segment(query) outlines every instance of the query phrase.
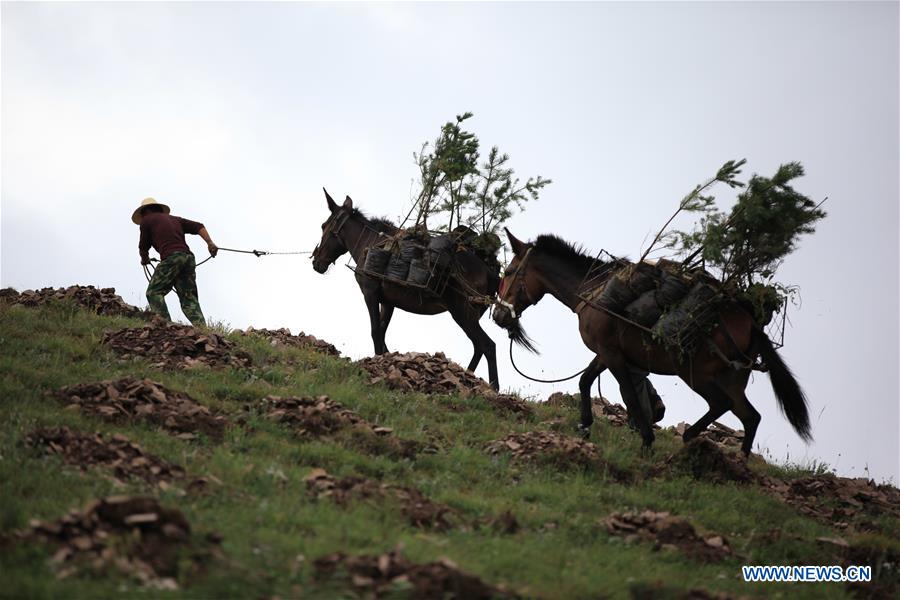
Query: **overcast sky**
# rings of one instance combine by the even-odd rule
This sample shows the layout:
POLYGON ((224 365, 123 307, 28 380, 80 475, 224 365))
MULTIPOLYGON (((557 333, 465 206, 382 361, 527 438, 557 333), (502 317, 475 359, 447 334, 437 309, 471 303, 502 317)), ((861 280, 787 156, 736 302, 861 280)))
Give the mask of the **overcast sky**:
MULTIPOLYGON (((841 474, 898 480, 898 160, 898 3, 498 4, 2 3, 2 287, 33 288, 79 284, 115 287, 128 303, 146 304, 132 211, 146 195, 171 205, 173 213, 203 222, 221 247, 311 251, 327 213, 321 187, 373 214, 397 217, 407 207, 414 170, 412 152, 458 112, 474 111, 471 126, 486 147, 498 144, 520 174, 553 178, 541 199, 507 224, 523 240, 549 231, 598 251, 635 255, 670 215, 681 196, 731 158, 748 158, 747 171, 770 176, 781 162, 801 160, 808 173, 795 187, 825 204, 829 216, 784 264, 778 278, 802 289, 802 307, 793 308, 782 354, 809 395, 815 443, 806 447, 779 413, 766 375, 755 375, 747 395, 763 416, 756 442, 775 460, 825 461, 841 474)), ((289 327, 325 338, 355 359, 372 353, 367 313, 351 273, 341 262, 324 276, 314 273, 308 260, 292 256, 260 258, 224 253, 198 270, 201 303, 208 318, 238 327, 289 327)), ((549 297, 522 318, 543 354, 517 356, 519 366, 537 377, 559 377, 580 370, 592 356, 579 339, 575 315, 549 297)), ((392 350, 443 351, 465 366, 472 346, 448 316, 426 317, 396 313, 386 341, 392 350)), ((481 323, 498 344, 501 386, 539 399, 556 390, 576 391, 576 380, 555 386, 531 384, 509 367, 505 334, 485 317, 481 323)), ((675 378, 653 377, 669 409, 664 424, 697 420, 707 405, 675 378)), ((603 374, 604 395, 620 401, 612 375, 603 374)), ((196 236, 189 241, 200 259, 206 256, 205 245, 196 236)), ((723 208, 733 202, 735 193, 719 190, 723 208)), ((168 299, 173 316, 183 319, 173 293, 168 299)))

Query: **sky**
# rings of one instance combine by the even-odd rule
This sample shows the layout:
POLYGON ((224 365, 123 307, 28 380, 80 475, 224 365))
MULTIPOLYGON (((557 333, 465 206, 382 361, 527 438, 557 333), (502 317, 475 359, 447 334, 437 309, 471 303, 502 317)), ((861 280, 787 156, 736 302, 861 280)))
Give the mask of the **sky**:
MULTIPOLYGON (((472 110, 471 127, 486 148, 498 144, 522 178, 538 174, 554 179, 538 200, 506 223, 521 240, 552 232, 595 251, 635 256, 675 210, 678 200, 728 159, 748 159, 744 174, 771 175, 781 162, 802 161, 807 173, 795 187, 824 206, 829 215, 779 269, 778 280, 801 287, 802 305, 791 307, 782 355, 808 394, 815 443, 805 445, 780 415, 766 375, 754 374, 747 396, 762 415, 756 449, 772 460, 810 465, 823 462, 843 475, 900 482, 898 335, 900 128, 898 121, 898 3, 305 3, 2 3, 0 10, 0 285, 20 290, 81 284, 115 288, 127 302, 143 306, 145 287, 131 212, 148 195, 171 206, 173 213, 203 222, 220 247, 282 251, 313 250, 327 214, 322 188, 374 215, 398 218, 407 210, 416 169, 411 154, 456 114, 472 110)), ((354 359, 372 354, 367 311, 344 258, 323 277, 305 257, 223 254, 198 268, 200 300, 208 319, 234 327, 286 327, 325 338, 354 359)), ((523 324, 539 345, 540 357, 518 352, 516 362, 526 373, 546 379, 566 376, 586 366, 592 355, 581 343, 574 314, 549 297, 525 313, 523 324)), ((447 314, 429 317, 396 312, 386 339, 390 350, 443 352, 465 366, 472 346, 447 314)), ((540 400, 554 391, 577 391, 577 380, 555 385, 533 384, 511 370, 505 333, 485 316, 481 324, 497 344, 501 387, 540 400)), ((705 402, 674 377, 652 377, 668 408, 664 425, 696 421, 707 409, 705 402)), ((604 396, 620 401, 614 379, 607 373, 600 378, 604 396)), ((736 193, 718 188, 717 201, 727 210, 736 193)), ((205 243, 190 236, 198 260, 207 257, 205 243)), ((168 300, 173 318, 184 320, 173 293, 168 300)), ((730 413, 722 422, 740 426, 730 413)))

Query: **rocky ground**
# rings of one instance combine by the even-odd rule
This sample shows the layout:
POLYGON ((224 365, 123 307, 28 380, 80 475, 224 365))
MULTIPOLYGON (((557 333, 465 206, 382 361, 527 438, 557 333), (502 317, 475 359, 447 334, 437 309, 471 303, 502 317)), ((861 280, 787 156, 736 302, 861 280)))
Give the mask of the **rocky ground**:
POLYGON ((54 521, 32 521, 26 529, 18 532, 16 536, 20 542, 42 541, 55 547, 51 562, 59 578, 66 578, 85 568, 97 574, 109 569, 115 569, 144 583, 161 589, 177 589, 176 578, 186 570, 199 570, 207 562, 218 556, 221 537, 212 532, 200 538, 192 534, 190 524, 180 510, 163 506, 155 498, 117 496, 91 501, 82 511, 75 510, 54 521))
POLYGON ((40 290, 26 290, 20 293, 11 288, 0 289, 0 302, 11 304, 18 304, 29 307, 35 307, 45 304, 59 302, 70 302, 80 307, 100 315, 149 318, 150 313, 128 304, 119 296, 115 292, 115 288, 96 288, 92 286, 73 285, 67 288, 44 288, 40 290))
POLYGON ((239 368, 251 366, 252 361, 249 355, 223 336, 214 332, 166 321, 159 317, 153 317, 151 323, 142 327, 123 329, 105 333, 101 341, 123 359, 143 359, 151 362, 152 366, 159 368, 190 368, 200 366, 219 368, 226 367, 239 368))
POLYGON ((185 393, 172 390, 151 380, 128 377, 122 379, 67 386, 55 391, 54 396, 68 408, 73 409, 111 421, 123 422, 134 421, 145 421, 160 427, 180 439, 191 440, 201 434, 219 442, 222 438, 228 420, 223 416, 215 415, 205 406, 198 403, 185 393))
POLYGON ((556 393, 544 404, 495 393, 485 382, 440 354, 388 354, 350 364, 327 342, 285 330, 258 330, 229 335, 153 320, 142 326, 121 328, 122 321, 94 317, 106 330, 69 336, 70 348, 53 338, 71 313, 40 308, 58 301, 75 303, 101 315, 118 304, 108 291, 79 288, 69 295, 0 293, 2 305, 20 304, 60 323, 35 322, 16 330, 27 311, 9 307, 0 341, 12 375, 0 382, 9 402, 1 403, 0 474, 11 485, 3 500, 0 564, 21 582, 40 566, 26 553, 47 546, 53 575, 85 587, 46 587, 50 590, 87 590, 118 572, 137 584, 166 590, 195 585, 185 594, 214 595, 237 584, 243 597, 317 596, 446 598, 585 597, 600 589, 631 598, 730 598, 742 596, 708 589, 740 590, 766 597, 780 590, 736 585, 739 564, 811 560, 874 565, 877 582, 838 588, 859 597, 894 597, 900 554, 889 540, 900 517, 900 490, 868 480, 778 468, 738 452, 744 434, 717 423, 688 445, 680 442, 686 423, 658 431, 657 453, 644 455, 623 406, 598 398, 591 405, 599 424, 589 442, 575 435, 578 397, 556 393), (247 336, 263 337, 273 347, 309 350, 323 355, 290 362, 247 336), (157 379, 134 378, 132 359, 150 362, 157 379), (225 565, 227 583, 213 583, 203 575, 215 565, 225 565), (633 564, 654 572, 649 580, 632 568, 633 564), (408 555, 395 545, 401 540, 410 545, 408 555), (65 511, 94 497, 83 509, 65 511), (129 496, 109 496, 112 487, 129 496), (7 558, 25 548, 25 558, 7 558))
POLYGON ((291 334, 290 330, 286 328, 272 330, 263 328, 259 329, 250 327, 246 331, 236 330, 232 333, 243 336, 256 336, 264 338, 272 345, 278 347, 290 347, 311 349, 324 354, 337 357, 341 354, 335 346, 322 339, 301 332, 295 335, 291 334))
POLYGON ((27 434, 25 440, 27 444, 49 455, 58 456, 66 463, 83 471, 89 467, 98 466, 109 469, 117 480, 125 480, 129 478, 137 478, 155 485, 166 484, 185 477, 184 469, 161 458, 145 452, 140 446, 132 442, 122 434, 105 435, 99 432, 89 433, 76 432, 67 427, 39 428, 27 434))
POLYGON ((394 595, 400 592, 407 597, 417 599, 453 598, 477 600, 499 598, 516 598, 517 596, 499 588, 487 584, 478 578, 460 571, 456 564, 448 559, 418 565, 406 559, 399 549, 384 554, 352 556, 339 553, 317 559, 314 564, 317 578, 344 577, 356 592, 362 596, 379 598, 394 595))

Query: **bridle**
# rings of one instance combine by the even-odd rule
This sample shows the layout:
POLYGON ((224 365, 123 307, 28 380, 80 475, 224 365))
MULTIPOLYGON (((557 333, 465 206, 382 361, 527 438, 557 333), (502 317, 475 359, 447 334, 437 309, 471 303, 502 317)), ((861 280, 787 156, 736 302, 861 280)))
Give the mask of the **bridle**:
MULTIPOLYGON (((509 284, 503 289, 498 297, 497 304, 507 309, 510 313, 512 319, 518 318, 513 303, 503 298, 508 295, 509 290, 515 289, 516 294, 521 290, 531 306, 535 303, 532 299, 525 284, 524 278, 520 276, 523 272, 534 246, 530 246, 512 275, 512 279, 509 284)), ((514 303, 515 296, 511 299, 514 303)))
MULTIPOLYGON (((349 218, 350 216, 350 212, 341 208, 338 213, 332 215, 326 222, 322 237, 323 240, 330 236, 337 237, 343 244, 343 241, 339 234, 341 230, 349 218)), ((320 249, 320 244, 315 247, 310 260, 316 260, 320 249)))

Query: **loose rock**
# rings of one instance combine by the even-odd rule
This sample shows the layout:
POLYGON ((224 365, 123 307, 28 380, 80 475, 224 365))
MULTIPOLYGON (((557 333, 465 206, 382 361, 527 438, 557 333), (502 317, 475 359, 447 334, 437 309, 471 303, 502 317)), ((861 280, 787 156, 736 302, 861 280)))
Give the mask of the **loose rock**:
POLYGON ((626 542, 643 541, 653 542, 656 549, 676 549, 684 552, 693 558, 707 562, 722 560, 733 553, 724 537, 715 534, 700 536, 689 521, 682 517, 674 516, 667 512, 656 512, 648 510, 640 513, 614 513, 605 519, 604 523, 609 534, 624 538, 626 542))
POLYGON ((595 444, 581 439, 550 431, 530 431, 530 432, 510 434, 504 438, 488 443, 486 449, 489 454, 496 455, 503 453, 510 454, 514 459, 526 462, 552 462, 563 468, 598 466, 601 462, 599 450, 595 444))
POLYGON ((879 485, 867 478, 845 478, 828 474, 806 476, 791 481, 768 476, 760 476, 760 484, 771 494, 783 502, 796 508, 802 513, 840 529, 852 528, 860 530, 879 529, 873 522, 873 517, 884 515, 900 518, 900 491, 895 487, 884 484, 879 485))
POLYGON ((492 392, 484 396, 492 405, 496 411, 508 413, 524 418, 528 418, 534 414, 534 410, 528 402, 513 394, 497 394, 492 392))
POLYGON ((399 549, 380 555, 347 556, 341 552, 316 559, 313 564, 318 579, 330 578, 339 570, 343 571, 346 578, 356 592, 367 596, 382 597, 404 590, 404 596, 416 599, 466 599, 517 598, 517 596, 497 587, 490 586, 476 577, 463 572, 449 559, 423 564, 413 563, 403 557, 399 549))
POLYGON ((27 529, 16 533, 16 537, 25 542, 44 541, 58 547, 51 561, 59 579, 70 576, 87 565, 96 572, 114 567, 144 583, 172 589, 177 588, 176 579, 187 561, 190 570, 194 570, 207 561, 220 555, 218 546, 221 536, 212 533, 204 541, 191 536, 191 528, 187 520, 179 510, 161 506, 154 498, 115 496, 90 502, 82 511, 73 510, 67 515, 53 522, 32 520, 27 529))
MULTIPOLYGON (((591 399, 592 413, 595 419, 603 419, 615 426, 629 426, 629 421, 627 409, 622 405, 616 404, 602 397, 594 397, 591 399)), ((561 392, 555 392, 548 397, 546 403, 550 406, 565 407, 579 410, 581 401, 580 396, 561 392)), ((654 429, 659 429, 658 425, 653 425, 654 429)))
POLYGON ((217 442, 222 440, 227 420, 221 416, 214 416, 207 407, 199 404, 186 394, 172 390, 151 380, 128 377, 114 381, 110 380, 64 387, 55 392, 56 399, 87 414, 98 416, 106 420, 119 422, 138 421, 147 421, 182 439, 195 439, 200 432, 217 442))
POLYGON ((333 434, 342 429, 357 427, 374 431, 374 427, 355 412, 332 400, 328 396, 306 397, 284 397, 269 395, 260 402, 260 406, 270 419, 289 426, 300 435, 314 437, 333 434))
POLYGON ((453 528, 452 518, 454 511, 450 507, 430 500, 419 491, 413 488, 389 485, 361 477, 351 476, 337 479, 322 469, 315 469, 305 478, 308 490, 319 498, 329 498, 339 505, 345 505, 352 499, 364 500, 371 499, 382 499, 386 497, 394 497, 400 502, 403 514, 407 516, 412 526, 443 531, 453 528))
MULTIPOLYGON (((700 434, 700 437, 706 437, 718 443, 729 447, 740 448, 744 438, 744 432, 741 430, 734 430, 716 421, 709 425, 705 431, 700 434)), ((681 437, 691 424, 680 422, 675 427, 667 428, 681 437)))
POLYGON ((450 360, 441 352, 434 354, 411 352, 406 354, 388 353, 363 359, 357 362, 371 377, 368 383, 373 384, 383 383, 391 389, 437 395, 458 395, 463 397, 480 396, 486 399, 498 412, 527 417, 533 415, 533 409, 527 402, 512 394, 499 394, 491 388, 487 382, 450 360))
POLYGON ((283 328, 275 330, 263 329, 256 329, 251 327, 245 331, 237 330, 233 332, 243 336, 253 335, 265 338, 274 346, 283 346, 310 349, 327 355, 339 357, 341 353, 334 345, 310 335, 301 332, 296 335, 292 335, 289 329, 283 328))
POLYGON ((358 435, 359 442, 374 453, 386 453, 408 458, 414 457, 418 452, 426 450, 424 445, 412 440, 407 440, 394 436, 392 428, 376 426, 364 419, 355 412, 332 400, 328 396, 308 397, 282 397, 270 395, 265 397, 260 403, 260 407, 271 420, 290 426, 299 436, 318 437, 332 435, 342 430, 350 430, 358 435))
POLYGON ((57 455, 68 464, 74 466, 83 471, 90 466, 101 466, 111 470, 116 478, 123 479, 134 477, 155 485, 183 478, 185 473, 183 468, 151 454, 145 453, 141 447, 133 443, 125 436, 116 433, 110 437, 98 432, 91 434, 74 432, 66 427, 36 429, 26 435, 26 444, 41 449, 48 455, 57 455))
POLYGON ((662 466, 656 469, 657 474, 673 472, 687 473, 697 479, 718 483, 732 481, 742 483, 749 483, 755 481, 756 477, 750 470, 743 455, 733 451, 707 437, 701 435, 683 446, 668 458, 662 466))
POLYGON ((40 290, 27 290, 20 293, 11 288, 0 289, 0 302, 5 302, 9 304, 17 304, 29 307, 35 307, 53 302, 68 301, 73 303, 82 308, 101 315, 149 318, 151 313, 128 304, 119 296, 115 292, 115 288, 103 288, 99 289, 92 286, 86 286, 75 285, 67 288, 44 288, 40 290))
POLYGON ((137 328, 128 328, 103 334, 102 342, 124 359, 145 359, 151 361, 155 367, 166 368, 188 368, 204 365, 211 367, 249 367, 252 362, 250 355, 237 348, 234 343, 216 333, 170 322, 155 316, 149 325, 137 328))
POLYGON ((370 384, 384 383, 392 389, 421 392, 427 394, 456 394, 466 397, 472 395, 481 395, 494 393, 489 384, 461 366, 449 360, 440 352, 433 354, 411 352, 406 354, 388 353, 362 359, 357 363, 371 375, 370 384))

